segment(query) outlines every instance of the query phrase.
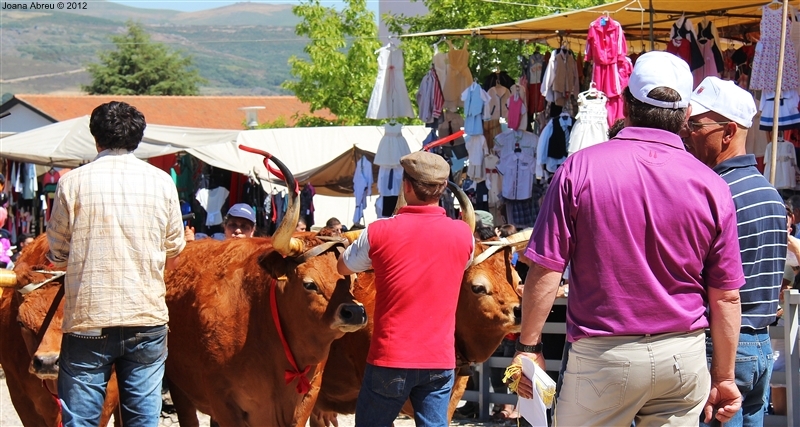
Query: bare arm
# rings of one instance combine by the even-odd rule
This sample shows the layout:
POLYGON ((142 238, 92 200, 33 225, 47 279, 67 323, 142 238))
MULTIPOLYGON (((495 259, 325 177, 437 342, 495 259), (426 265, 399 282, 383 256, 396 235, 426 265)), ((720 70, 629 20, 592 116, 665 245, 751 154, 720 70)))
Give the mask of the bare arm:
POLYGON ((711 368, 712 389, 704 410, 705 422, 709 422, 713 416, 721 422, 728 422, 741 406, 741 396, 734 380, 734 373, 736 354, 739 338, 739 331, 741 327, 741 311, 739 290, 722 290, 708 287, 708 294, 710 313, 710 327, 713 344, 713 350, 711 368))
POLYGON ((357 273, 349 269, 345 263, 344 258, 342 255, 338 260, 337 265, 337 272, 343 276, 347 276, 355 273, 357 273))
MULTIPOLYGON (((561 274, 532 262, 532 266, 526 278, 523 294, 522 309, 522 328, 519 340, 523 345, 535 345, 541 342, 541 332, 555 300, 561 278, 561 274)), ((522 375, 517 391, 520 397, 529 398, 533 397, 533 385, 530 379, 522 375)), ((514 362, 521 364, 520 357, 528 357, 534 360, 540 368, 546 369, 545 362, 540 354, 532 353, 516 352, 514 362)))

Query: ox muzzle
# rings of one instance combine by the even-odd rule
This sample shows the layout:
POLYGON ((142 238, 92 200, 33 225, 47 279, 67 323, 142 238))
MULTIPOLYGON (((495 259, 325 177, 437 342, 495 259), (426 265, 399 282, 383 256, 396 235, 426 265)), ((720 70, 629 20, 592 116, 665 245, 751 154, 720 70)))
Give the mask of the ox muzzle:
POLYGON ((332 326, 332 328, 341 330, 345 332, 352 332, 363 328, 367 322, 367 314, 364 306, 360 303, 344 303, 339 305, 336 311, 336 318, 332 326))
POLYGON ((44 380, 51 379, 57 379, 59 371, 59 353, 47 353, 42 355, 36 354, 33 356, 29 370, 29 372, 44 380))

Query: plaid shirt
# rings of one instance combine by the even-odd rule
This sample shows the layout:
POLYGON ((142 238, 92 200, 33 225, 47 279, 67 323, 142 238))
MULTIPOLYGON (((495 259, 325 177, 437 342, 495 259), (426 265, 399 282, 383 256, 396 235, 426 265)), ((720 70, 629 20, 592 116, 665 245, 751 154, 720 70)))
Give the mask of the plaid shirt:
POLYGON ((91 163, 65 174, 59 181, 47 231, 50 250, 48 257, 55 266, 67 266, 63 331, 72 332, 118 326, 154 326, 168 323, 168 313, 165 300, 164 270, 166 259, 177 256, 185 246, 184 233, 177 191, 169 175, 122 150, 104 150, 91 163))

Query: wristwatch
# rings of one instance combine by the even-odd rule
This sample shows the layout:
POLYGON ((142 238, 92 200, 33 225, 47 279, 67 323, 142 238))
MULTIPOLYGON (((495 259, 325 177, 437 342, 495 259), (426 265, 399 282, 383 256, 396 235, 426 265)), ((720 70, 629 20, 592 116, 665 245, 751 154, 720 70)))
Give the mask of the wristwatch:
POLYGON ((535 345, 524 345, 517 339, 515 346, 515 350, 519 352, 530 353, 541 353, 543 349, 543 343, 539 343, 535 345))

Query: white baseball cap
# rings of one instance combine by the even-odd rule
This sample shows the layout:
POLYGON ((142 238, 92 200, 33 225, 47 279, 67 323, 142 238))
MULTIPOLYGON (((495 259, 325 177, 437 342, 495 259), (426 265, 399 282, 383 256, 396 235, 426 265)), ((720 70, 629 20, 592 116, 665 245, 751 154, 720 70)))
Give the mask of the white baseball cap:
POLYGON ((670 53, 654 51, 643 54, 637 59, 628 83, 631 94, 638 100, 653 106, 671 109, 679 109, 688 107, 693 89, 693 76, 687 63, 682 59, 670 53), (651 90, 658 87, 666 87, 674 90, 679 93, 681 100, 676 102, 671 102, 654 99, 648 96, 651 90))
POLYGON ((693 93, 691 98, 692 116, 703 114, 709 111, 713 111, 746 128, 751 128, 753 118, 757 112, 755 102, 751 94, 738 86, 732 81, 725 81, 717 77, 711 76, 705 78, 693 93))

